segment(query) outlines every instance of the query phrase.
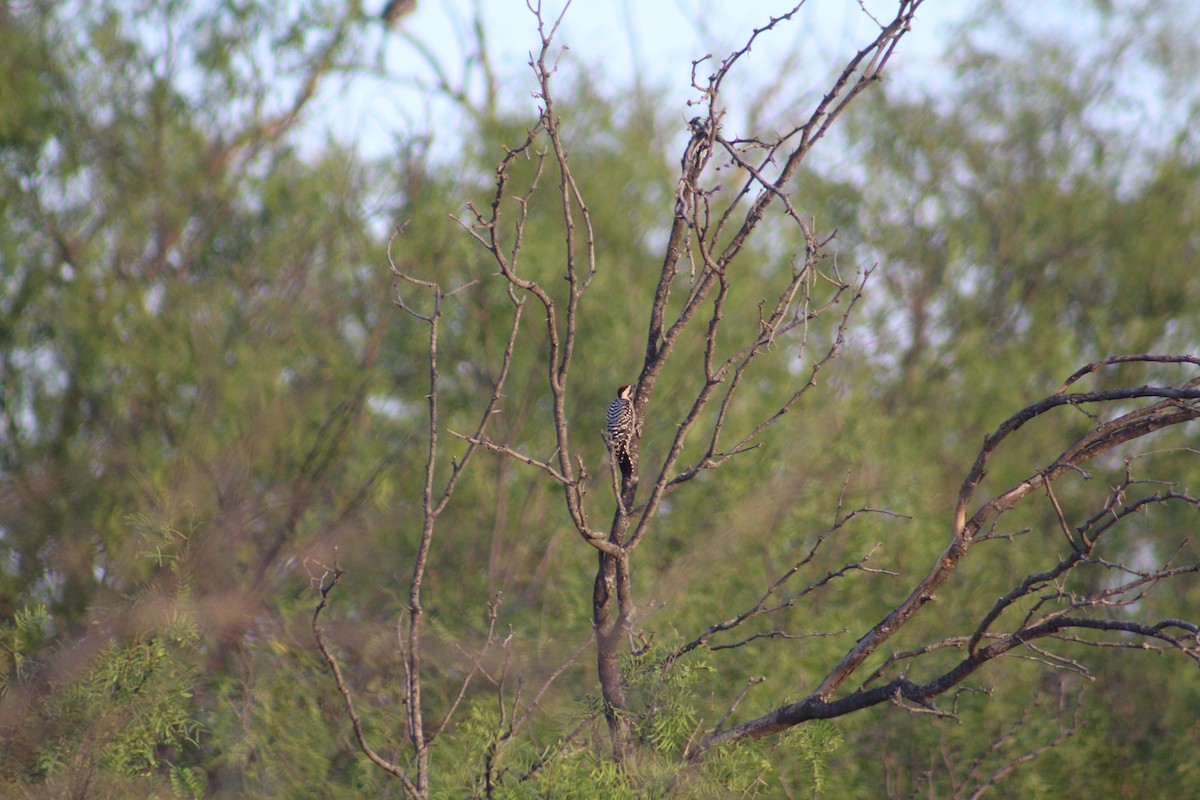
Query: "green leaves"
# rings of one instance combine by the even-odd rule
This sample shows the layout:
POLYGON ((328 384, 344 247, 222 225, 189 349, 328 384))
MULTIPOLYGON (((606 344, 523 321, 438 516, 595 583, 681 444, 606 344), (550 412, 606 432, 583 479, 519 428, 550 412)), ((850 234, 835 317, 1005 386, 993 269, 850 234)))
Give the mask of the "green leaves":
POLYGON ((825 721, 818 720, 811 723, 795 728, 783 737, 784 746, 794 748, 796 757, 806 765, 811 772, 812 791, 814 796, 818 796, 827 789, 830 779, 830 760, 833 755, 844 743, 842 735, 832 724, 825 721))
MULTIPOLYGON (((196 747, 201 730, 194 715, 192 687, 197 675, 192 663, 198 637, 195 628, 183 620, 175 620, 135 643, 107 645, 93 656, 81 676, 60 678, 41 699, 34 713, 37 724, 29 723, 7 743, 8 754, 29 753, 21 767, 22 778, 64 788, 92 783, 100 787, 119 787, 150 775, 163 765, 169 769, 172 783, 196 797, 203 792, 203 776, 169 763, 171 748, 196 747), (54 734, 39 739, 34 735, 43 727, 54 734)), ((33 681, 5 680, 4 694, 9 700, 24 695, 32 699, 39 691, 33 681)), ((32 616, 19 614, 15 626, 27 630, 32 616)))

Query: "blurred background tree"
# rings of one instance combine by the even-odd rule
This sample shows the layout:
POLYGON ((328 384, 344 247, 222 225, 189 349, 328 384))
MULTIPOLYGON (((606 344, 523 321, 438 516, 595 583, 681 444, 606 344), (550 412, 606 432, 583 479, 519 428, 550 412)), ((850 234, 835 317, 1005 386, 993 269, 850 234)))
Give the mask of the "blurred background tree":
MULTIPOLYGON (((377 71, 378 22, 356 3, 0 3, 0 636, 0 777, 6 796, 400 797, 403 790, 361 755, 309 631, 315 577, 336 560, 346 572, 326 624, 378 750, 403 741, 403 667, 396 641, 421 520, 426 332, 395 310, 386 254, 391 229, 404 224, 395 252, 415 274, 457 287, 496 272, 448 215, 491 202, 494 165, 534 122, 509 96, 527 96, 528 83, 498 85, 478 32, 484 98, 449 94, 459 113, 376 160, 313 130, 322 100, 377 71)), ((814 570, 835 570, 882 542, 871 564, 899 574, 834 582, 750 633, 832 634, 692 654, 668 678, 630 662, 630 691, 656 758, 617 771, 602 748, 593 662, 577 658, 552 685, 524 737, 504 754, 512 796, 809 795, 848 797, 972 796, 1003 770, 995 791, 1008 796, 1170 797, 1197 780, 1200 706, 1193 663, 1143 652, 1088 653, 1090 676, 1015 658, 981 673, 955 705, 962 724, 886 707, 720 753, 698 773, 681 773, 677 761, 701 719, 711 727, 753 677, 769 674, 772 695, 804 692, 942 551, 957 489, 983 436, 1016 409, 1055 390, 1078 365, 1112 354, 1196 349, 1200 261, 1195 16, 1188 3, 1082 4, 1061 33, 997 0, 947 36, 949 69, 935 89, 889 82, 868 92, 798 179, 798 197, 836 242, 843 275, 878 264, 843 355, 764 446, 671 498, 634 571, 644 630, 668 647, 751 605, 833 517, 838 498, 908 516, 857 518, 823 552, 814 570)), ((483 665, 537 686, 589 640, 594 553, 573 535, 557 484, 509 459, 481 452, 441 520, 426 585, 427 728, 441 727, 489 631, 488 604, 500 595, 495 629, 512 642, 483 665)), ((564 58, 557 99, 576 177, 589 206, 599 259, 566 408, 598 498, 608 487, 599 422, 616 386, 634 379, 675 194, 683 126, 652 87, 610 87, 598 67, 564 58)), ((442 321, 443 423, 466 433, 497 370, 512 308, 504 289, 484 280, 463 292, 442 321)), ((932 613, 894 646, 967 633, 1015 579, 1053 560, 1057 521, 1048 502, 1005 522, 1039 533, 963 565, 932 613)), ((475 682, 431 751, 438 797, 485 793, 475 782, 497 731, 495 686, 475 682)), ((542 360, 545 329, 526 323, 492 437, 543 459, 554 450, 542 360)), ((549 287, 559 278, 563 227, 553 190, 532 196, 523 264, 549 287)), ((762 275, 746 275, 731 306, 749 319, 799 244, 783 229, 753 246, 762 275)), ((991 467, 996 485, 1019 479, 1086 426, 1083 417, 1017 444, 991 467)), ((1120 544, 1130 564, 1158 562, 1195 514, 1164 508, 1120 544)), ((797 377, 784 358, 758 370, 730 425, 751 425, 797 377)), ((1195 486, 1195 431, 1186 427, 1149 464, 1152 477, 1195 486)), ((822 73, 744 100, 761 126, 824 83, 822 73)), ((1184 617, 1200 605, 1197 585, 1175 583, 1141 601, 1161 617, 1184 617)), ((688 402, 685 376, 666 373, 655 397, 655 412, 670 420, 688 402)), ((1069 514, 1085 514, 1091 486, 1056 498, 1069 514)), ((771 702, 754 688, 731 720, 763 713, 771 702)), ((669 432, 647 437, 644 459, 664 450, 669 432)), ((532 181, 534 161, 514 163, 514 184, 532 181)), ((445 470, 464 443, 444 438, 445 470)), ((1176 563, 1200 562, 1191 536, 1176 563)), ((413 36, 414 53, 437 52, 413 36)))

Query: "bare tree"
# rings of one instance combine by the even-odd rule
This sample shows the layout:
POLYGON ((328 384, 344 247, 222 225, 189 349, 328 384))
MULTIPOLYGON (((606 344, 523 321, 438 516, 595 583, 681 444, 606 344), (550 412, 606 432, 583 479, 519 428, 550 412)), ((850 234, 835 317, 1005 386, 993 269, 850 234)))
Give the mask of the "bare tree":
MULTIPOLYGON (((400 763, 384 759, 368 745, 348 686, 321 634, 319 616, 342 571, 333 566, 325 577, 312 625, 364 752, 418 798, 430 794, 429 746, 483 668, 480 654, 437 733, 428 734, 422 715, 422 580, 438 519, 474 454, 485 449, 547 474, 557 485, 580 544, 597 551, 592 623, 603 714, 618 762, 636 750, 621 659, 642 633, 631 578, 637 547, 652 533, 665 497, 755 448, 815 385, 820 371, 839 354, 870 271, 846 279, 828 249, 831 239, 798 209, 792 186, 797 170, 848 106, 882 76, 923 0, 899 0, 890 19, 879 20, 875 37, 850 58, 822 98, 780 133, 730 136, 723 127, 726 81, 758 40, 790 21, 804 3, 753 31, 743 46, 719 61, 704 58, 693 64, 693 84, 698 96, 669 217, 670 227, 649 312, 645 351, 632 396, 636 419, 627 471, 610 464, 615 510, 606 527, 596 524, 597 506, 585 489, 589 475, 567 414, 572 359, 598 257, 588 204, 575 177, 554 95, 555 37, 561 20, 547 21, 539 4, 532 4, 541 46, 531 60, 542 110, 527 136, 499 163, 490 208, 469 207, 459 225, 490 257, 511 301, 512 318, 499 369, 471 434, 457 434, 468 446, 440 485, 434 480, 440 437, 438 332, 443 306, 461 290, 416 277, 389 256, 399 286, 424 291, 431 299, 423 311, 402 291, 399 308, 429 327, 428 443, 421 537, 401 631, 409 755, 400 763), (544 365, 556 449, 548 460, 492 437, 487 425, 502 401, 525 304, 532 301, 544 323, 544 365), (801 245, 750 329, 728 325, 727 305, 752 239, 782 222, 801 245), (805 355, 806 371, 770 411, 739 437, 725 429, 751 365, 778 352, 781 341, 805 355), (562 254, 566 286, 545 286, 522 270, 522 249, 531 200, 538 191, 554 191, 565 232, 562 254), (660 377, 686 334, 700 337, 701 355, 687 366, 696 386, 680 419, 663 419, 652 404, 660 377), (641 438, 650 419, 658 431, 673 431, 660 459, 640 459, 641 438), (518 159, 533 160, 534 178, 514 189, 511 169, 518 159), (685 466, 681 459, 687 440, 703 442, 701 457, 685 466)), ((770 736, 813 720, 839 717, 885 703, 915 712, 954 717, 954 706, 938 705, 986 664, 1019 652, 1059 669, 1086 670, 1064 647, 1162 647, 1200 662, 1200 629, 1192 619, 1138 619, 1136 602, 1160 585, 1200 572, 1200 565, 1175 563, 1173 556, 1151 567, 1127 565, 1105 554, 1113 530, 1151 506, 1177 504, 1200 508, 1200 500, 1178 487, 1141 480, 1126 444, 1200 417, 1200 377, 1093 390, 1075 388, 1086 377, 1123 367, 1195 370, 1200 360, 1190 356, 1134 355, 1108 358, 1081 368, 1056 392, 1014 414, 986 438, 962 484, 948 524, 948 546, 906 598, 863 633, 813 688, 753 719, 725 728, 738 703, 758 681, 750 681, 721 720, 693 738, 684 759, 694 764, 718 746, 770 736), (967 634, 934 640, 881 658, 881 648, 930 606, 935 594, 975 546, 1014 541, 996 523, 1009 509, 1043 495, 1054 505, 1066 551, 1056 562, 1020 579, 967 634), (1035 466, 1018 483, 980 495, 989 463, 999 449, 1033 420, 1059 413, 1086 413, 1090 429, 1049 462, 1035 466), (1071 519, 1056 501, 1055 487, 1103 458, 1125 458, 1124 476, 1083 519, 1071 519), (960 650, 958 662, 914 680, 925 655, 960 650), (1073 579, 1100 570, 1108 581, 1073 579)), ((839 568, 802 582, 820 547, 859 515, 888 512, 867 507, 847 511, 841 497, 832 524, 797 562, 767 585, 757 603, 705 628, 658 663, 664 671, 694 649, 713 647, 713 636, 791 607, 822 586, 858 574, 877 574, 870 550, 839 568)), ((503 675, 487 676, 500 690, 501 723, 485 778, 488 795, 497 780, 496 757, 521 728, 564 663, 531 698, 505 697, 503 675)), ((977 795, 1004 775, 980 776, 977 763, 969 776, 977 795)), ((733 647, 761 638, 794 636, 781 631, 748 634, 733 647)), ((546 757, 562 752, 578 734, 578 729, 546 757)), ((489 632, 486 648, 509 645, 489 632)))

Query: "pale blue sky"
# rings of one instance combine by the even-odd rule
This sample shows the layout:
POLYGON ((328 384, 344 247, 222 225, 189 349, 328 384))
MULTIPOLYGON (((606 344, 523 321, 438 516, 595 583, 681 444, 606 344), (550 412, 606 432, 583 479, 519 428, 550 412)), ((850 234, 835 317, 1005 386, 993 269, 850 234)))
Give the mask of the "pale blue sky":
MULTIPOLYGON (((794 3, 757 0, 574 0, 555 39, 570 48, 566 70, 585 64, 613 90, 632 86, 637 73, 648 86, 668 89, 668 110, 678 109, 681 122, 694 115, 685 102, 696 94, 689 87, 691 61, 709 52, 718 58, 745 43, 752 29, 789 10, 794 3)), ((421 0, 417 10, 390 33, 378 26, 369 51, 381 53, 386 76, 374 81, 356 81, 325 103, 325 115, 340 139, 356 141, 363 152, 376 156, 389 151, 391 139, 453 122, 455 111, 419 85, 434 75, 409 38, 420 41, 437 54, 454 84, 462 84, 463 64, 473 50, 473 0, 421 0)), ((876 26, 856 0, 808 0, 794 20, 761 38, 737 75, 749 92, 773 79, 782 54, 794 50, 803 53, 800 85, 811 82, 814 91, 823 90, 827 73, 872 38, 876 26)), ((535 20, 523 0, 482 0, 489 55, 503 86, 521 85, 520 93, 504 100, 518 107, 523 103, 534 113, 532 74, 526 64, 529 52, 539 46, 535 20)), ((952 22, 960 19, 974 3, 945 4, 932 0, 919 11, 917 21, 889 68, 893 79, 937 80, 939 57, 952 22)), ((890 19, 894 0, 865 0, 866 9, 882 20, 890 19)), ((564 3, 558 0, 545 3, 544 18, 554 20, 564 3)), ((478 84, 467 83, 468 91, 478 92, 478 84)))

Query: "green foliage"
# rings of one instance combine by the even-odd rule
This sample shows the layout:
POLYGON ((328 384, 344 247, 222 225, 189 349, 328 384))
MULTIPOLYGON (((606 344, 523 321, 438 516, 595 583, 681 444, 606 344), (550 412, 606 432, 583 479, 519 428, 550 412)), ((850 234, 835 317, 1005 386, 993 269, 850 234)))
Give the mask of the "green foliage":
POLYGON ((206 784, 202 771, 194 767, 177 766, 172 766, 168 774, 170 786, 175 795, 179 797, 186 797, 201 798, 205 796, 206 784))
POLYGON ((693 694, 702 674, 710 669, 701 659, 690 659, 676 662, 665 668, 660 666, 667 654, 665 648, 656 645, 626 656, 622 671, 627 687, 630 712, 635 718, 635 731, 640 739, 650 744, 655 751, 664 755, 683 755, 687 746, 697 732, 697 711, 693 702, 693 694))
POLYGON ((32 672, 41 665, 33 658, 47 638, 50 625, 50 616, 44 604, 18 609, 11 620, 0 624, 0 640, 3 644, 3 660, 0 664, 0 694, 5 694, 31 677, 32 672))
MULTIPOLYGON (((6 770, 19 770, 15 785, 35 781, 80 791, 89 784, 98 787, 128 786, 165 768, 170 784, 179 796, 204 796, 204 774, 182 765, 172 764, 170 753, 198 744, 200 729, 193 710, 193 687, 197 673, 190 663, 198 640, 196 629, 184 620, 175 620, 139 641, 127 644, 111 643, 95 653, 81 676, 49 686, 37 712, 38 723, 49 735, 39 741, 28 737, 37 730, 31 726, 5 744, 6 770)), ((5 694, 12 699, 29 686, 6 681, 5 694)), ((27 616, 19 614, 15 626, 22 626, 27 616)))
POLYGON ((783 737, 783 745, 794 750, 796 758, 803 762, 811 772, 811 784, 814 797, 819 795, 825 791, 830 781, 829 758, 843 743, 843 738, 839 732, 830 722, 818 720, 793 729, 783 737))

